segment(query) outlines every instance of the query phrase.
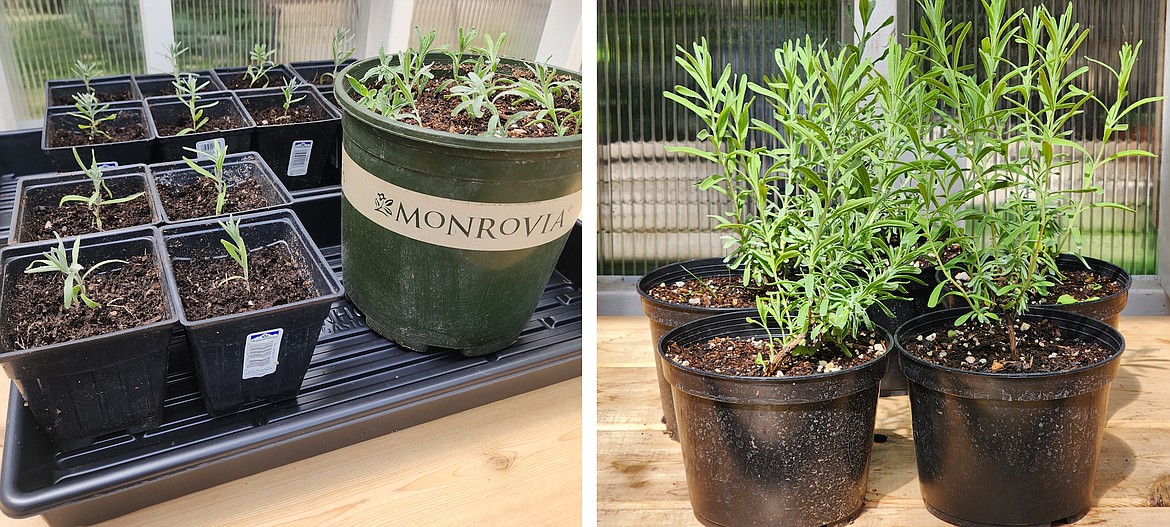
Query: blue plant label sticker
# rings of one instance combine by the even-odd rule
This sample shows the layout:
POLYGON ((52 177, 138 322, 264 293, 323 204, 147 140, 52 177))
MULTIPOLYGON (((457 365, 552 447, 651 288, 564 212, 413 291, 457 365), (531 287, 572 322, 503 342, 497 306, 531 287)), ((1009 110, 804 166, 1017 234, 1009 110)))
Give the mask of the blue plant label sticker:
POLYGON ((245 379, 261 377, 274 373, 277 369, 280 346, 283 334, 283 328, 277 328, 251 334, 247 336, 244 349, 244 354, 242 378, 245 379))
POLYGON ((115 161, 110 161, 108 162, 99 162, 97 165, 99 170, 103 170, 115 168, 119 167, 119 163, 115 161))
POLYGON ((217 143, 221 149, 226 147, 226 140, 222 137, 195 142, 195 148, 199 153, 200 159, 215 159, 213 158, 217 143))
POLYGON ((297 140, 293 142, 290 152, 287 173, 288 176, 293 177, 303 176, 307 174, 313 146, 313 140, 297 140))
POLYGON ((432 245, 474 251, 506 251, 527 249, 556 241, 569 233, 581 211, 581 190, 547 200, 531 202, 486 202, 459 200, 418 192, 379 178, 357 164, 343 147, 342 166, 342 191, 346 201, 370 221, 393 233, 432 245))

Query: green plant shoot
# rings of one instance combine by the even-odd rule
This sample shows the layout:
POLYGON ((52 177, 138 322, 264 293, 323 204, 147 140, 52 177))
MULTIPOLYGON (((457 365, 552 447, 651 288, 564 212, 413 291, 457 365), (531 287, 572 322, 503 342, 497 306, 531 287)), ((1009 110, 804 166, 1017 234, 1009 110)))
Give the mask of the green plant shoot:
POLYGON ((282 104, 284 113, 278 120, 287 120, 291 118, 289 114, 291 105, 305 99, 307 95, 302 95, 298 97, 294 97, 296 90, 306 85, 294 78, 288 78, 281 90, 284 99, 282 104))
POLYGON ((27 274, 58 272, 65 276, 63 291, 63 302, 65 309, 70 309, 75 303, 83 303, 91 309, 101 307, 99 303, 89 298, 85 284, 85 280, 96 270, 109 264, 120 263, 124 264, 129 262, 115 259, 107 260, 94 264, 87 269, 79 263, 80 237, 74 240, 71 253, 67 251, 63 242, 59 237, 57 246, 42 254, 43 259, 34 260, 23 272, 27 274))
POLYGON ((84 92, 71 95, 75 101, 74 107, 76 111, 66 114, 83 120, 77 126, 87 137, 91 141, 95 140, 99 134, 108 139, 111 135, 99 127, 103 122, 110 121, 116 118, 116 114, 112 112, 106 113, 110 105, 100 103, 95 95, 91 92, 84 92))
POLYGON ((228 255, 238 264, 243 274, 230 276, 220 281, 217 285, 221 286, 233 280, 242 280, 246 288, 250 291, 248 251, 239 229, 240 220, 230 218, 226 221, 219 221, 218 223, 224 230, 231 240, 221 239, 220 241, 228 255))
POLYGON ((182 69, 180 64, 182 56, 190 49, 184 46, 181 41, 176 40, 167 47, 167 49, 159 54, 165 58, 170 65, 171 69, 170 73, 173 77, 175 82, 179 81, 182 69))
POLYGON ((102 72, 99 67, 98 63, 88 63, 80 59, 78 59, 72 68, 72 72, 83 82, 87 92, 94 95, 94 90, 91 85, 91 81, 96 77, 100 76, 102 72))
POLYGON ((265 81, 261 87, 267 87, 269 83, 267 76, 268 72, 276 66, 272 59, 276 53, 277 49, 268 50, 266 44, 256 43, 249 54, 250 62, 245 71, 245 75, 249 80, 249 87, 256 87, 257 82, 262 79, 265 81))
POLYGON ((339 27, 336 31, 331 42, 331 49, 333 61, 333 70, 322 75, 330 79, 335 79, 343 63, 347 60, 352 57, 356 49, 354 45, 354 41, 355 37, 347 27, 339 27))
POLYGON ((182 75, 180 80, 173 81, 177 97, 187 108, 192 125, 177 132, 180 136, 196 132, 210 120, 204 116, 204 110, 218 105, 219 101, 201 104, 199 92, 206 88, 209 82, 198 83, 198 77, 192 74, 182 75))
POLYGON ((198 174, 211 180, 217 191, 215 211, 216 216, 222 214, 226 199, 228 185, 224 176, 224 165, 227 153, 227 146, 218 141, 213 144, 213 150, 210 155, 195 149, 183 147, 187 150, 197 154, 196 159, 209 157, 213 164, 213 170, 207 170, 196 161, 186 157, 182 158, 186 164, 198 174))
POLYGON ((103 225, 100 210, 103 205, 114 205, 129 202, 143 196, 145 192, 140 192, 119 198, 114 198, 111 190, 103 178, 103 174, 91 150, 91 163, 88 167, 81 159, 75 147, 72 151, 76 161, 93 185, 93 191, 89 196, 73 195, 62 196, 58 206, 62 206, 69 202, 80 202, 85 203, 93 215, 93 223, 98 230, 103 230, 103 225))

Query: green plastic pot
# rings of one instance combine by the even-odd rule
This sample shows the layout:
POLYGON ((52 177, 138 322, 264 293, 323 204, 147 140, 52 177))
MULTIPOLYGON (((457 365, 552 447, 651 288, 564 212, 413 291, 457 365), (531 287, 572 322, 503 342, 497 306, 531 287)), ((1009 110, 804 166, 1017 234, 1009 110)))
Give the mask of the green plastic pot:
MULTIPOLYGON (((371 329, 410 349, 453 348, 468 356, 484 355, 507 347, 519 337, 533 311, 581 209, 581 135, 526 140, 461 135, 427 129, 383 117, 360 106, 345 76, 359 77, 378 62, 376 58, 355 62, 340 74, 334 84, 343 127, 341 244, 345 286, 352 301, 364 314, 371 329)), ((450 62, 444 55, 431 54, 427 60, 435 63, 450 62)), ((521 61, 504 60, 501 67, 524 68, 521 61)))

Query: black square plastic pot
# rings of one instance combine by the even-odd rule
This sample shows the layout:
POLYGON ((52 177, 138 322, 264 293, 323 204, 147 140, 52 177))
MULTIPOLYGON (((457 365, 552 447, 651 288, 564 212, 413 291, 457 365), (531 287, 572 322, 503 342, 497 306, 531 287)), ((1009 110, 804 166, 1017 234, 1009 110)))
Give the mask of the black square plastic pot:
MULTIPOLYGON (((31 238, 24 228, 26 212, 38 206, 57 207, 61 198, 66 195, 89 195, 92 191, 92 183, 83 172, 72 172, 65 174, 19 178, 17 184, 8 240, 8 245, 38 241, 31 238)), ((136 199, 146 199, 151 211, 151 221, 142 225, 156 225, 162 223, 161 206, 145 165, 137 164, 117 167, 103 170, 103 178, 116 198, 143 191, 145 195, 136 199)))
MULTIPOLYGON (((306 83, 314 86, 323 91, 327 86, 331 92, 334 81, 333 77, 334 67, 334 62, 331 60, 319 60, 315 61, 302 61, 289 63, 288 67, 293 70, 298 77, 306 83)), ((337 68, 338 77, 344 68, 355 62, 355 59, 350 58, 342 62, 341 67, 337 68)))
MULTIPOLYGON (((224 175, 230 193, 232 188, 247 180, 255 180, 262 194, 268 202, 267 206, 247 211, 226 211, 220 216, 250 212, 285 206, 292 202, 292 196, 275 175, 262 157, 255 152, 244 152, 225 156, 224 175)), ((203 176, 194 171, 184 160, 175 162, 155 164, 149 167, 155 190, 160 197, 160 208, 163 222, 171 224, 203 218, 175 218, 162 203, 163 186, 176 185, 182 187, 193 183, 203 176)), ((213 170, 214 162, 203 157, 195 161, 209 171, 213 170)), ((215 196, 198 197, 192 195, 190 199, 209 199, 214 202, 215 196)), ((193 159, 194 154, 187 152, 188 157, 193 159)))
MULTIPOLYGON (((129 75, 97 77, 91 80, 90 87, 102 103, 139 100, 143 98, 129 75)), ((57 106, 70 106, 74 104, 73 94, 78 94, 87 90, 84 82, 79 79, 64 79, 60 80, 51 80, 46 83, 46 108, 57 106)))
MULTIPOLYGON (((175 96, 175 90, 173 84, 175 79, 174 75, 166 73, 158 74, 133 75, 133 80, 138 90, 143 98, 166 96, 175 96)), ((179 75, 194 74, 197 78, 197 85, 208 84, 200 91, 206 92, 226 90, 218 78, 209 69, 191 72, 183 72, 179 75)))
MULTIPOLYGON (((343 296, 341 285, 295 215, 286 209, 276 211, 240 216, 240 231, 246 245, 252 249, 275 245, 286 247, 296 261, 302 263, 318 292, 314 297, 293 303, 259 310, 201 320, 189 320, 184 310, 180 312, 180 319, 187 332, 187 337, 208 411, 217 415, 233 412, 247 403, 261 399, 275 401, 291 398, 298 393, 331 303, 343 296), (275 371, 258 376, 248 370, 258 361, 271 361, 275 358, 275 371), (257 342, 265 342, 263 346, 275 346, 270 338, 279 342, 277 349, 266 358, 257 358, 257 342)), ((221 227, 212 221, 163 227, 162 231, 166 247, 168 272, 173 273, 170 262, 195 257, 200 254, 219 254, 227 258, 219 240, 227 238, 221 227)))
POLYGON ((214 118, 229 114, 235 116, 242 125, 229 130, 204 131, 182 135, 160 135, 157 124, 184 121, 189 118, 188 108, 175 96, 150 98, 146 100, 152 130, 157 138, 152 160, 157 163, 175 161, 194 155, 183 148, 192 148, 210 152, 214 142, 221 141, 226 145, 229 153, 251 150, 252 130, 255 125, 234 94, 228 91, 202 93, 199 98, 201 102, 220 101, 216 105, 204 110, 204 117, 214 118))
MULTIPOLYGON (((242 91, 254 89, 276 88, 284 85, 287 79, 296 78, 296 74, 291 69, 284 65, 276 65, 266 73, 269 81, 265 86, 262 80, 255 86, 237 86, 233 87, 233 83, 245 75, 247 68, 243 66, 235 67, 226 67, 214 68, 213 71, 225 88, 232 91, 242 91)), ((247 83, 246 77, 242 82, 247 83)))
POLYGON ((317 121, 288 124, 265 124, 257 117, 257 112, 270 107, 282 108, 284 100, 281 90, 276 88, 238 92, 237 96, 256 124, 253 142, 254 148, 265 160, 288 189, 295 190, 320 187, 330 167, 331 159, 340 138, 340 113, 325 101, 318 91, 309 85, 295 90, 295 96, 304 96, 295 106, 315 106, 324 117, 317 121))
POLYGON ((99 116, 116 115, 115 119, 101 123, 101 128, 107 131, 119 130, 136 123, 142 124, 145 137, 137 140, 99 144, 73 145, 57 144, 53 142, 52 133, 61 127, 72 130, 78 129, 78 125, 85 123, 83 119, 68 114, 77 110, 71 106, 51 108, 46 110, 45 125, 42 132, 42 149, 50 159, 57 171, 65 172, 79 169, 72 151, 75 146, 83 161, 87 162, 93 158, 100 162, 115 162, 119 164, 149 163, 151 159, 152 147, 156 136, 156 132, 150 121, 142 101, 126 101, 128 102, 111 103, 106 111, 99 112, 99 116))
MULTIPOLYGON (((178 300, 169 274, 165 272, 159 233, 156 227, 83 236, 81 256, 84 266, 108 259, 122 259, 149 253, 158 265, 166 312, 161 320, 148 325, 51 345, 19 350, 9 348, 4 339, 0 339, 0 360, 6 373, 14 382, 43 429, 63 451, 85 446, 101 435, 124 430, 134 433, 157 427, 162 414, 167 372, 167 354, 178 313, 178 300)), ((3 270, 3 285, 0 291, 0 320, 7 320, 5 300, 11 292, 11 277, 19 275, 31 262, 58 242, 53 241, 4 248, 0 253, 3 270)))

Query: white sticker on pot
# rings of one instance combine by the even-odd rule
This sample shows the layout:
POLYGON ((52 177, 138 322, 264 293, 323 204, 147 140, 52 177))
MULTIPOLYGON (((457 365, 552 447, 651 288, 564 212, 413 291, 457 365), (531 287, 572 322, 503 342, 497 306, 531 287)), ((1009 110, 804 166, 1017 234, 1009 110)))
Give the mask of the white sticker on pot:
POLYGON ((531 248, 557 240, 571 230, 580 212, 581 190, 565 196, 545 201, 521 203, 497 203, 464 201, 434 196, 403 188, 381 179, 359 166, 343 148, 342 177, 342 190, 346 200, 368 219, 397 234, 435 245, 459 249, 483 251, 505 251, 531 248))
POLYGON ((214 159, 214 154, 217 143, 222 148, 226 148, 226 142, 224 138, 216 138, 197 142, 196 141, 195 148, 199 152, 202 159, 214 159))
POLYGON ((115 168, 119 166, 119 163, 115 161, 110 161, 108 162, 98 162, 97 166, 99 170, 105 170, 115 168))
POLYGON ((277 370, 279 351, 283 333, 282 327, 250 334, 247 336, 245 344, 242 378, 246 379, 266 376, 277 370))
POLYGON ((291 177, 303 176, 307 174, 310 159, 313 147, 313 140, 298 140, 293 142, 290 152, 287 173, 291 177))

